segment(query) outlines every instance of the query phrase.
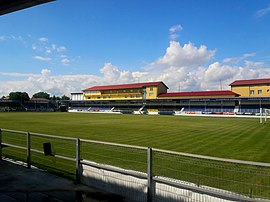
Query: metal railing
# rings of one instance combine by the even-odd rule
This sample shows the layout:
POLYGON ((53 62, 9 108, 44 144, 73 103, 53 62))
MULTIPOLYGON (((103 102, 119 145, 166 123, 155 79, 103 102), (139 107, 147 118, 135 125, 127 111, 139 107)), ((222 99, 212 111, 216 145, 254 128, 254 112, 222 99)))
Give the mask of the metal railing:
MULTIPOLYGON (((220 199, 234 201, 269 201, 270 197, 270 163, 254 162, 220 158, 176 152, 158 149, 97 141, 75 138, 55 136, 42 134, 3 129, 0 129, 0 159, 4 156, 25 162, 29 169, 33 165, 60 174, 70 177, 78 183, 82 182, 84 166, 100 169, 110 172, 131 176, 136 178, 145 180, 144 186, 146 190, 145 195, 139 201, 162 201, 158 195, 161 192, 175 192, 175 188, 182 190, 189 191, 193 193, 206 195, 220 199), (44 156, 44 151, 43 144, 49 142, 52 146, 52 155, 44 156)), ((192 199, 182 201, 201 201, 198 199, 192 199)))

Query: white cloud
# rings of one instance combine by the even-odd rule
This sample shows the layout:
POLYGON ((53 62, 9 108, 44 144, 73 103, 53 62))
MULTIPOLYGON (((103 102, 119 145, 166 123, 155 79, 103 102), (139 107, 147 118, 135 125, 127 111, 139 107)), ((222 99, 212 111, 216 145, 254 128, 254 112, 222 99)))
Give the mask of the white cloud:
POLYGON ((48 38, 42 37, 38 39, 40 42, 47 42, 48 40, 48 38))
POLYGON ((0 76, 4 76, 17 77, 33 77, 37 75, 33 74, 26 74, 14 72, 0 72, 0 76))
POLYGON ((34 44, 32 44, 32 50, 39 56, 35 56, 32 58, 44 61, 53 61, 62 65, 67 66, 74 60, 69 57, 68 56, 63 54, 63 53, 67 51, 67 50, 66 46, 60 45, 60 46, 54 43, 48 44, 49 43, 45 43, 49 41, 49 39, 48 38, 42 37, 38 39, 38 41, 34 44))
POLYGON ((37 46, 33 45, 32 46, 32 50, 37 50, 37 46))
POLYGON ((256 53, 247 53, 242 56, 240 57, 235 57, 227 58, 223 59, 223 62, 226 63, 233 64, 237 64, 242 61, 246 59, 247 58, 252 57, 256 55, 256 53))
POLYGON ((174 32, 183 30, 183 27, 182 26, 178 24, 179 25, 175 25, 173 26, 169 29, 170 33, 174 33, 174 32))
POLYGON ((25 37, 19 36, 15 36, 13 35, 3 36, 4 35, 0 36, 0 42, 3 41, 11 40, 21 42, 19 43, 26 44, 26 42, 24 38, 25 37))
POLYGON ((34 56, 33 58, 38 60, 47 61, 51 61, 52 59, 52 58, 40 56, 34 56))
POLYGON ((61 61, 62 65, 67 66, 70 64, 70 60, 68 58, 65 58, 61 59, 61 61))
POLYGON ((178 32, 184 29, 183 28, 182 26, 178 24, 179 25, 176 25, 172 26, 169 30, 170 36, 170 40, 175 40, 179 35, 176 33, 178 32))
POLYGON ((259 18, 264 16, 270 13, 270 5, 269 7, 262 9, 258 10, 255 14, 256 17, 259 18))
POLYGON ((221 65, 219 62, 215 62, 215 63, 209 65, 208 68, 205 69, 204 76, 204 80, 207 82, 214 82, 223 81, 227 80, 231 78, 235 75, 236 72, 235 71, 237 68, 230 66, 225 65, 221 65))
MULTIPOLYGON (((206 46, 195 47, 191 42, 182 46, 177 42, 172 41, 167 49, 166 54, 150 64, 150 68, 140 71, 132 72, 118 67, 109 62, 104 64, 100 69, 102 75, 98 76, 90 74, 86 75, 53 75, 53 70, 43 68, 39 74, 25 74, 10 72, 12 73, 0 73, 0 76, 15 77, 10 81, 0 80, 0 96, 7 95, 12 91, 26 91, 31 95, 36 92, 43 91, 50 93, 52 95, 70 95, 71 92, 79 92, 83 89, 97 85, 105 85, 127 83, 155 81, 163 81, 169 88, 170 92, 181 90, 182 91, 213 90, 220 90, 220 82, 222 85, 222 89, 229 89, 228 84, 237 79, 266 78, 270 76, 270 66, 260 62, 246 61, 241 65, 224 64, 220 62, 213 62, 208 64, 215 54, 216 50, 208 50, 206 46)), ((59 56, 62 59, 67 59, 66 55, 63 54, 59 56)), ((254 54, 246 54, 241 57, 251 56, 254 54)))
POLYGON ((57 52, 62 52, 67 50, 68 49, 64 46, 61 46, 56 48, 57 52))
POLYGON ((260 68, 264 67, 265 63, 263 62, 259 62, 247 61, 246 59, 245 64, 245 66, 249 68, 260 68))
POLYGON ((169 46, 166 51, 166 54, 162 57, 157 60, 153 65, 157 65, 164 64, 162 65, 181 66, 187 66, 191 67, 196 66, 200 66, 208 62, 213 58, 216 51, 217 50, 207 50, 206 46, 202 45, 198 48, 191 43, 185 44, 182 46, 178 43, 180 42, 172 41, 171 41, 169 46))
POLYGON ((6 39, 6 37, 4 36, 0 36, 0 42, 3 41, 7 40, 6 39))
POLYGON ((46 76, 50 75, 51 71, 52 70, 46 69, 42 69, 41 71, 41 75, 46 76))

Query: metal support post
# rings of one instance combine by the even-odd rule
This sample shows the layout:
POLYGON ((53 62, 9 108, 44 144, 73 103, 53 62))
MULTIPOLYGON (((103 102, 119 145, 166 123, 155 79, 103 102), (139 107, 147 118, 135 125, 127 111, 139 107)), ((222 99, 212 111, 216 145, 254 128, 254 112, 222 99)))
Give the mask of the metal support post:
POLYGON ((263 123, 263 112, 261 107, 260 110, 260 123, 263 123))
POLYGON ((81 173, 79 172, 81 172, 80 165, 80 141, 79 137, 76 141, 76 183, 80 183, 80 177, 81 173))
POLYGON ((0 128, 0 160, 2 160, 2 130, 0 128))
POLYGON ((148 148, 147 153, 147 181, 148 179, 147 188, 147 200, 148 202, 152 202, 153 188, 152 171, 152 148, 148 148))
POLYGON ((27 168, 31 168, 31 147, 30 134, 31 133, 27 132, 27 168))

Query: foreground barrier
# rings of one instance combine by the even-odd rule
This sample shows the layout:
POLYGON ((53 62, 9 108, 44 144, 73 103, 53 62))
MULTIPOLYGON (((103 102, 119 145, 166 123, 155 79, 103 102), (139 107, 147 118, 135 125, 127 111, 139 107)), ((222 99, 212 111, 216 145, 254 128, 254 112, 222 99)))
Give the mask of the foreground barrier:
POLYGON ((265 163, 233 160, 183 153, 143 147, 66 137, 48 135, 3 129, 0 129, 0 158, 7 157, 26 162, 27 167, 31 168, 32 165, 67 177, 73 179, 78 183, 82 183, 111 193, 115 193, 123 196, 132 201, 214 201, 269 201, 270 197, 270 163, 265 163))

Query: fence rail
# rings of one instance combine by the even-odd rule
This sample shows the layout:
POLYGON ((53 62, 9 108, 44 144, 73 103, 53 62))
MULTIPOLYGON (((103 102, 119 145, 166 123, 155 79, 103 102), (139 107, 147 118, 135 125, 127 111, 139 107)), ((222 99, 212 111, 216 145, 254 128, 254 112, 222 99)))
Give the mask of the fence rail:
MULTIPOLYGON (((87 167, 99 169, 106 171, 108 175, 115 173, 121 175, 124 180, 127 175, 142 181, 135 181, 140 188, 138 190, 146 194, 138 201, 162 201, 171 196, 170 201, 175 201, 171 198, 182 196, 181 201, 201 201, 201 196, 210 196, 209 201, 213 200, 230 201, 270 201, 270 163, 254 162, 205 156, 144 147, 75 138, 57 136, 35 133, 4 129, 0 129, 0 160, 3 156, 17 159, 27 163, 28 169, 33 165, 60 174, 70 177, 78 183, 82 182, 87 172, 87 167), (44 143, 50 143, 52 151, 51 155, 44 156, 44 143), (193 193, 193 198, 189 198, 184 194, 188 192, 189 194, 193 193), (179 196, 172 196, 173 191, 179 196), (163 196, 166 191, 168 193, 163 196)), ((112 181, 117 179, 122 177, 114 175, 112 181)), ((93 180, 93 175, 89 177, 93 180)))

